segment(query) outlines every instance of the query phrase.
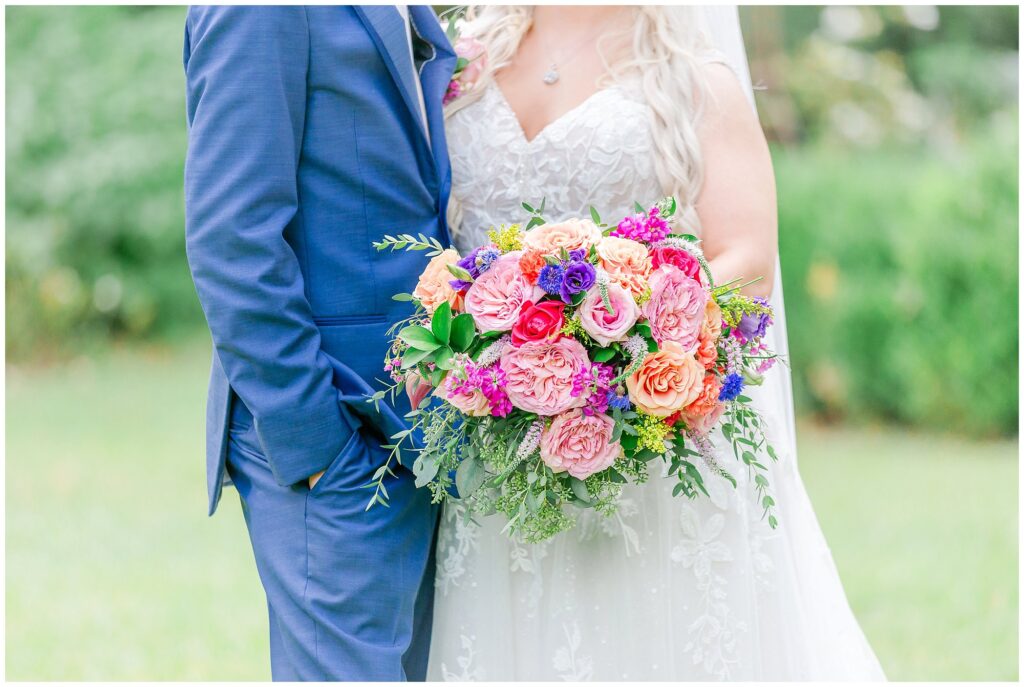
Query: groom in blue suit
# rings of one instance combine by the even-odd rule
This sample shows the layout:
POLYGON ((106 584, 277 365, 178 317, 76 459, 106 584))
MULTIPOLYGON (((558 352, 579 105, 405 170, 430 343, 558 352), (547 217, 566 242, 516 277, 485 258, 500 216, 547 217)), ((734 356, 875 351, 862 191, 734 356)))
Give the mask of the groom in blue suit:
POLYGON ((363 511, 371 493, 363 487, 387 457, 388 436, 402 428, 408 401, 375 407, 364 399, 382 386, 388 326, 410 313, 390 296, 411 291, 426 262, 418 253, 379 253, 370 245, 387 233, 421 233, 449 244, 445 215, 451 180, 440 104, 457 59, 429 6, 241 7, 191 7, 186 20, 184 55, 190 133, 185 176, 187 257, 214 344, 207 410, 208 507, 212 515, 226 482, 237 487, 269 610, 272 676, 276 680, 423 680, 426 672, 433 596, 433 540, 437 517, 426 490, 415 490, 411 474, 402 467, 386 483, 391 505, 363 511))

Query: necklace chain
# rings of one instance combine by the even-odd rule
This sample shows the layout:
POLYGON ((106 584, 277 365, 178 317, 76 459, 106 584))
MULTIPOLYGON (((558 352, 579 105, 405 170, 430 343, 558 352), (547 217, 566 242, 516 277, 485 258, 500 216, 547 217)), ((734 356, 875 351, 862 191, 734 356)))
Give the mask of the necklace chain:
MULTIPOLYGON (((612 21, 607 20, 600 24, 597 30, 587 34, 584 39, 575 44, 568 52, 570 56, 568 59, 560 63, 556 58, 552 60, 547 70, 542 77, 542 81, 548 85, 554 85, 559 81, 560 77, 559 67, 569 64, 580 55, 579 49, 599 35, 612 21)), ((550 45, 545 45, 545 51, 554 57, 556 51, 549 49, 550 45)), ((541 38, 542 43, 546 42, 541 38)))

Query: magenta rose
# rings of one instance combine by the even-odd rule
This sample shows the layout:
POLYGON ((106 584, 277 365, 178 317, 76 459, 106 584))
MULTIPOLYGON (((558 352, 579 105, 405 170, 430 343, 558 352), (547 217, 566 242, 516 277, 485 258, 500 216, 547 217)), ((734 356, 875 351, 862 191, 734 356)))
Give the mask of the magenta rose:
POLYGON ((572 396, 574 379, 589 362, 585 349, 577 340, 567 337, 562 337, 554 341, 537 341, 527 342, 518 347, 509 346, 504 349, 500 361, 501 368, 505 371, 507 381, 505 390, 514 407, 541 415, 555 415, 570 408, 582 406, 585 402, 583 396, 572 396))
POLYGON ((528 301, 522 309, 519 318, 511 331, 511 341, 513 345, 518 346, 529 341, 551 340, 559 337, 564 323, 564 312, 566 303, 558 301, 545 301, 537 304, 528 301))
POLYGON ((543 291, 529 283, 519 267, 520 252, 510 252, 495 261, 488 270, 479 276, 468 289, 464 301, 464 308, 473 318, 479 332, 498 331, 508 331, 514 326, 524 305, 539 298, 543 291))
POLYGON ((566 472, 579 479, 584 479, 611 466, 621 453, 620 443, 612 440, 614 421, 605 414, 588 415, 578 408, 557 415, 541 436, 540 453, 543 462, 554 472, 566 472))
POLYGON ((607 294, 613 313, 608 312, 599 289, 592 289, 581 304, 578 311, 581 326, 600 346, 607 346, 612 342, 625 340, 628 332, 640 316, 641 312, 630 292, 616 283, 608 283, 607 294))
POLYGON ((650 251, 653 268, 656 269, 662 265, 671 265, 676 267, 692 279, 699 281, 701 268, 698 260, 690 252, 676 246, 666 246, 655 247, 650 251))
POLYGON ((649 321, 654 338, 660 343, 667 341, 678 342, 685 351, 693 352, 697 347, 698 339, 705 316, 705 306, 709 295, 701 284, 686 275, 683 271, 672 265, 663 265, 651 274, 649 281, 651 296, 642 309, 643 314, 649 321))

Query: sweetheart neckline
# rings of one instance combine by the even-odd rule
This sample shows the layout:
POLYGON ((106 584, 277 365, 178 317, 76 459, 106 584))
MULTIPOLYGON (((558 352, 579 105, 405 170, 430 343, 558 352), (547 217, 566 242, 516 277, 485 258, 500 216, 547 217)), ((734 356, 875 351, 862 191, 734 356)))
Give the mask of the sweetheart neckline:
POLYGON ((540 139, 551 129, 556 125, 582 110, 599 96, 620 88, 619 84, 613 84, 595 91, 577 104, 543 126, 532 138, 528 138, 518 116, 502 90, 496 83, 493 82, 487 87, 494 90, 500 102, 507 111, 516 126, 517 133, 527 145, 531 145, 540 139))

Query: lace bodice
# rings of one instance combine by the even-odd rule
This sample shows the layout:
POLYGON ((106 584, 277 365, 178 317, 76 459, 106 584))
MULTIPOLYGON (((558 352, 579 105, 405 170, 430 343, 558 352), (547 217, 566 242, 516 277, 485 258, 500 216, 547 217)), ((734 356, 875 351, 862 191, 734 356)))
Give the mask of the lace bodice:
MULTIPOLYGON (((782 366, 775 366, 764 386, 749 391, 781 460, 768 467, 782 525, 770 531, 748 484, 749 477, 716 434, 722 463, 732 466, 738 489, 700 465, 708 495, 694 500, 673 497, 673 481, 655 478, 646 484, 626 486, 616 514, 608 518, 592 510, 581 512, 576 528, 541 544, 528 545, 508 539, 499 515, 466 522, 458 505, 447 504, 438 534, 436 593, 428 680, 827 680, 878 680, 883 675, 847 604, 836 571, 797 471, 788 418, 792 412, 782 366)), ((631 213, 634 202, 648 203, 664 194, 656 177, 651 111, 642 96, 625 83, 603 89, 548 125, 529 141, 499 87, 490 84, 478 100, 448 118, 447 135, 453 173, 454 241, 462 254, 485 242, 489 227, 525 220, 524 201, 537 205, 546 197, 545 218, 554 222, 570 216, 586 217, 591 204, 609 221, 631 213)))
POLYGON ((649 108, 637 91, 626 84, 616 84, 600 90, 544 128, 533 139, 528 141, 513 111, 499 88, 491 83, 477 102, 451 116, 446 128, 453 173, 452 195, 461 211, 461 220, 453 226, 456 245, 463 252, 486 242, 486 231, 493 226, 521 221, 526 215, 521 205, 524 201, 538 206, 546 197, 545 218, 553 222, 572 216, 588 217, 591 204, 607 218, 621 217, 633 212, 634 202, 649 203, 663 195, 655 173, 649 108))

